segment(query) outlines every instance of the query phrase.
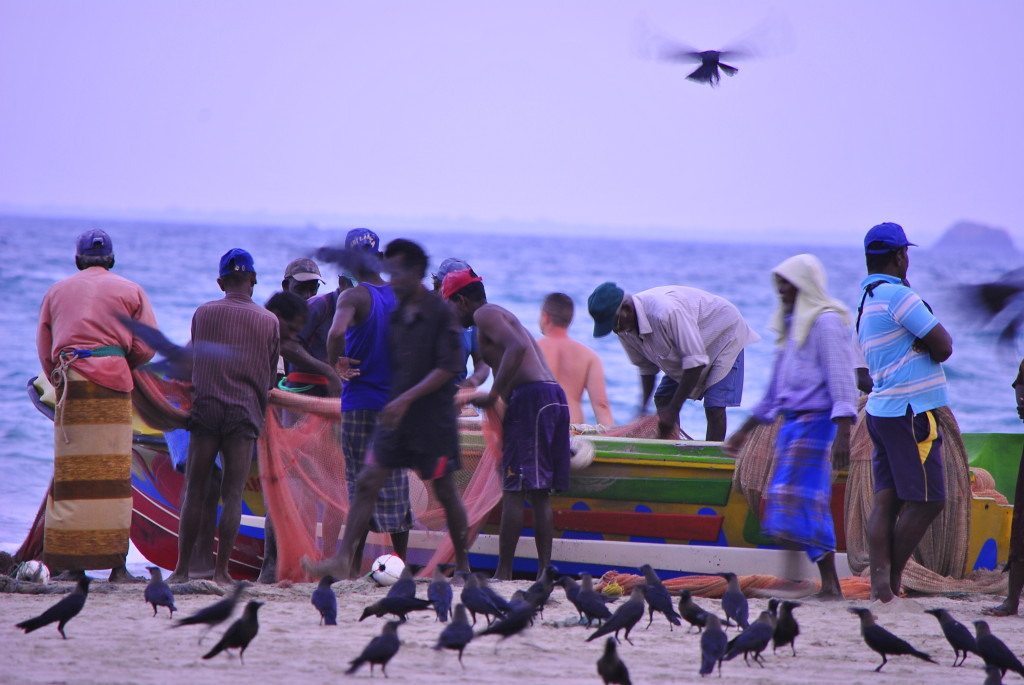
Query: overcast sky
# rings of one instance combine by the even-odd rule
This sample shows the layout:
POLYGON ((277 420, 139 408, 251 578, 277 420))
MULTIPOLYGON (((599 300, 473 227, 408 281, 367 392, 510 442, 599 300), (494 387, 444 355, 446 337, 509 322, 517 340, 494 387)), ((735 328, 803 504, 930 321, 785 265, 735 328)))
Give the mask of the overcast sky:
POLYGON ((301 223, 372 219, 444 227, 484 221, 510 230, 540 222, 719 240, 810 236, 823 243, 856 242, 873 223, 893 219, 925 243, 958 219, 968 219, 1007 229, 1024 247, 1024 173, 1024 1, 1006 1, 604 2, 594 0, 357 2, 102 1, 66 2, 0 0, 0 211, 159 216, 205 215, 283 218, 301 223), (659 34, 705 49, 723 47, 753 31, 771 57, 735 62, 741 72, 715 89, 687 81, 688 66, 644 58, 642 35, 659 34))

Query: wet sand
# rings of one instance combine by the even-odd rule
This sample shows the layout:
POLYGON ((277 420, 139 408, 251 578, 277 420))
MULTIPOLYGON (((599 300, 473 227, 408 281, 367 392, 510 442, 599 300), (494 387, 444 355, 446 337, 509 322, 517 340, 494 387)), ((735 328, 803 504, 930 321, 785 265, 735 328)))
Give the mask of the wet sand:
MULTIPOLYGON (((246 653, 244 662, 221 655, 207 662, 201 659, 229 624, 221 624, 198 646, 200 627, 171 628, 165 608, 155 618, 142 597, 144 584, 112 586, 97 577, 83 612, 67 625, 68 640, 62 640, 54 624, 25 635, 13 624, 40 613, 57 600, 58 594, 0 594, 0 624, 4 635, 0 658, 0 682, 35 683, 174 683, 181 685, 257 682, 337 683, 350 662, 381 629, 384 619, 357 620, 364 606, 387 593, 367 580, 345 581, 334 586, 339 599, 339 626, 319 626, 319 616, 309 601, 314 584, 253 586, 246 595, 267 602, 260 610, 260 631, 246 653)), ((947 683, 983 683, 985 675, 980 658, 971 654, 962 668, 952 669, 953 653, 934 618, 923 609, 945 607, 963 624, 982 617, 1018 656, 1024 653, 1024 619, 983 617, 980 610, 1001 600, 992 595, 967 595, 956 598, 918 597, 883 605, 860 602, 807 602, 795 612, 801 627, 794 658, 788 647, 765 655, 765 668, 744 665, 742 657, 723 664, 723 679, 755 683, 947 683), (882 660, 862 643, 856 617, 845 610, 849 605, 870 606, 879 623, 934 657, 939 666, 907 657, 892 657, 880 674, 872 671, 882 660)), ((601 683, 594 664, 603 651, 604 638, 584 642, 592 630, 574 625, 577 613, 557 587, 541 621, 532 628, 499 644, 496 637, 484 637, 466 647, 463 671, 454 652, 431 650, 442 628, 431 611, 414 614, 398 631, 403 646, 388 666, 389 683, 601 683)), ((699 682, 699 636, 678 628, 671 632, 665 618, 657 614, 653 625, 645 631, 646 618, 632 631, 633 646, 623 642, 618 649, 635 682, 699 682)), ((213 595, 193 594, 177 596, 178 616, 186 616, 218 599, 213 595)), ((530 583, 515 581, 493 584, 504 597, 530 583)), ((750 599, 752 617, 765 607, 767 599, 750 599)), ((718 599, 696 598, 703 607, 718 610, 718 599)), ((369 679, 368 664, 350 678, 369 679)), ((418 596, 426 597, 426 583, 418 585, 418 596)), ((1019 681, 1011 672, 1005 682, 1019 681)))

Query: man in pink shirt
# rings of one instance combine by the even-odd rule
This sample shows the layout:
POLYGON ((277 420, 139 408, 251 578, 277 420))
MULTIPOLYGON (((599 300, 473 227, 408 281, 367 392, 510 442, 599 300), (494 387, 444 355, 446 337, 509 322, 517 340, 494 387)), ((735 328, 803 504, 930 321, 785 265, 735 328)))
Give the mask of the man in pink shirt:
POLYGON ((86 569, 111 569, 110 581, 131 580, 125 566, 132 509, 130 466, 132 449, 131 369, 150 360, 155 353, 120 322, 126 316, 154 328, 158 325, 147 297, 141 286, 110 272, 114 265, 112 241, 104 231, 95 228, 78 236, 76 262, 79 272, 53 285, 42 300, 37 337, 39 361, 56 390, 54 478, 45 509, 44 562, 52 568, 64 570, 66 577, 80 579, 86 569))

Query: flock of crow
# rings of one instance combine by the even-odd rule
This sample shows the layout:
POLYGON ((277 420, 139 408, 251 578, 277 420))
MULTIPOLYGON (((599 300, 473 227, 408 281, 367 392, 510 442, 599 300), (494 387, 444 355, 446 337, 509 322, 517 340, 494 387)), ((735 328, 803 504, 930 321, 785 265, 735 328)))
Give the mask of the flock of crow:
MULTIPOLYGON (((797 601, 770 599, 766 609, 750 622, 748 602, 734 573, 721 573, 728 586, 721 599, 721 616, 698 605, 687 589, 680 592, 676 602, 649 564, 641 567, 645 582, 634 587, 629 597, 620 602, 595 590, 591 576, 584 572, 578 581, 548 565, 537 582, 505 599, 490 586, 485 574, 454 573, 463 582, 458 604, 454 602, 455 589, 446 574, 451 567, 436 567, 425 598, 418 597, 412 566, 407 566, 384 597, 364 608, 359 621, 374 617, 394 616, 350 663, 346 674, 354 674, 363 664, 370 664, 371 675, 378 664, 386 677, 386 666, 401 648, 397 630, 413 611, 432 611, 444 626, 433 649, 457 651, 460 666, 467 644, 493 634, 501 641, 525 631, 540 616, 555 587, 561 587, 568 602, 577 610, 579 624, 597 628, 586 638, 588 642, 607 635, 604 652, 597 662, 597 672, 606 685, 630 685, 629 671, 617 652, 620 633, 631 646, 630 633, 647 613, 649 629, 657 612, 666 617, 671 631, 684 621, 699 632, 701 649, 700 675, 721 674, 722 663, 742 655, 749 667, 751 660, 764 668, 762 654, 771 644, 773 652, 788 645, 794 657, 800 629, 793 610, 802 605, 797 601), (738 631, 730 640, 725 630, 734 626, 738 631), (475 629, 479 617, 486 626, 475 629)), ((1007 670, 1024 676, 1024 665, 982 620, 974 621, 975 635, 944 609, 931 609, 954 653, 953 666, 961 666, 969 654, 975 654, 986 662, 987 684, 1000 683, 1007 670)), ((883 669, 890 656, 910 656, 937 664, 933 658, 876 623, 870 609, 853 606, 848 610, 858 616, 864 643, 883 658, 876 671, 883 669)), ((84 609, 91 579, 85 576, 70 593, 38 616, 16 624, 27 633, 53 623, 66 640, 65 626, 84 609)), ((242 614, 202 658, 208 660, 227 650, 238 649, 241 664, 245 650, 259 632, 258 611, 264 602, 249 600, 242 614)), ((177 619, 172 626, 204 625, 199 644, 211 630, 231 617, 248 583, 238 582, 226 597, 185 618, 177 619)), ((337 625, 337 597, 331 586, 338 580, 325 575, 310 597, 323 625, 337 625)), ((150 567, 151 579, 144 592, 145 601, 153 606, 154 617, 161 606, 167 608, 171 619, 176 609, 173 594, 157 567, 150 567)))

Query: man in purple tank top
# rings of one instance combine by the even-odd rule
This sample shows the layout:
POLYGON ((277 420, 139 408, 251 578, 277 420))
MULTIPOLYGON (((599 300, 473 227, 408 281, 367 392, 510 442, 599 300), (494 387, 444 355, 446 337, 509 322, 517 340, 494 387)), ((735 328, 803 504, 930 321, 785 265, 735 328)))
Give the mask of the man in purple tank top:
MULTIPOLYGON (((345 248, 349 250, 366 250, 371 257, 361 261, 354 275, 359 285, 340 293, 327 341, 328 363, 335 364, 345 380, 341 397, 342 417, 341 438, 350 505, 354 498, 356 481, 365 462, 366 452, 377 426, 379 415, 389 399, 391 374, 388 344, 388 321, 397 304, 391 286, 384 281, 379 272, 381 260, 378 235, 366 229, 353 229, 346 235, 345 248)), ((408 533, 413 523, 409 494, 408 473, 403 469, 395 469, 388 478, 378 497, 375 510, 370 522, 370 530, 389 533, 396 554, 404 559, 407 555, 408 533)), ((341 522, 332 516, 326 516, 323 525, 324 557, 332 557, 338 540, 341 522)), ((352 573, 358 576, 365 535, 353 555, 352 573)))

